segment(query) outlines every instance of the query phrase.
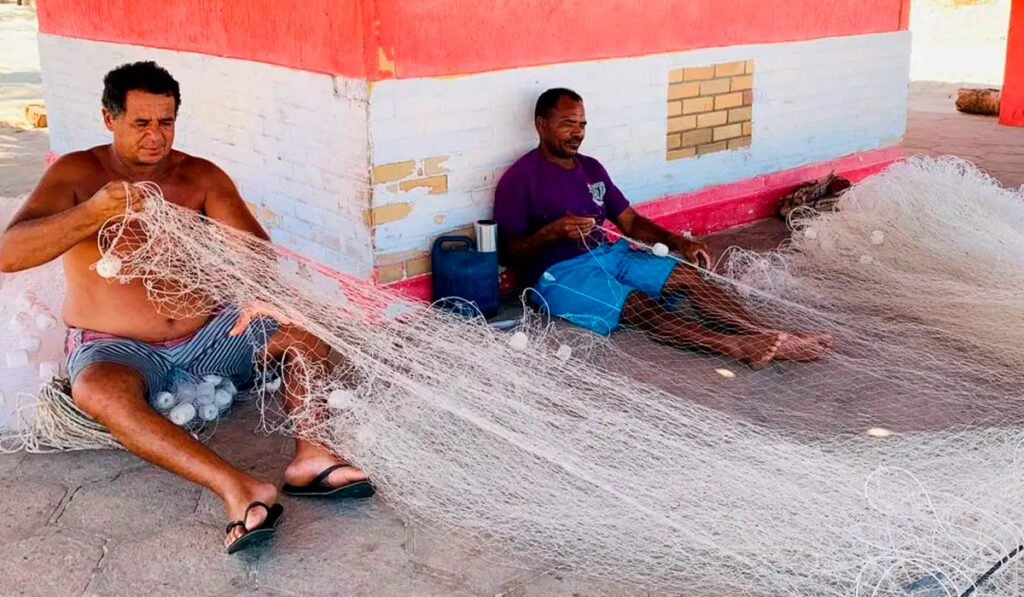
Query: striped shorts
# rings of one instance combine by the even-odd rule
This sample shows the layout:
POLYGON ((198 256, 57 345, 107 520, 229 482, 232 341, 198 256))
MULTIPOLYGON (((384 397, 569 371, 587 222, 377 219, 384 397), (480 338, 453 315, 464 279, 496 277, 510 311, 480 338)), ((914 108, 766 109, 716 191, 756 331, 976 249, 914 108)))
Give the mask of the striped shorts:
POLYGON ((65 346, 67 370, 72 386, 78 374, 88 366, 95 363, 114 363, 129 367, 139 373, 145 380, 149 400, 178 380, 186 379, 197 380, 203 376, 213 374, 232 379, 236 386, 243 387, 252 381, 255 371, 255 356, 277 330, 277 322, 269 318, 255 318, 244 333, 234 338, 228 335, 238 318, 238 309, 231 307, 216 314, 202 327, 186 337, 159 343, 148 343, 85 329, 69 328, 65 346))

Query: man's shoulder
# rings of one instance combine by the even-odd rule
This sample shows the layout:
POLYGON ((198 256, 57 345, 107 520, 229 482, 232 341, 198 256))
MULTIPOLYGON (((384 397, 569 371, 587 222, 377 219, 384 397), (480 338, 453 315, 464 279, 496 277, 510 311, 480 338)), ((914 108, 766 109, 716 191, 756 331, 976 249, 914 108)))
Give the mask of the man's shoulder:
POLYGON ((88 149, 73 151, 62 155, 53 163, 52 167, 75 169, 95 169, 103 166, 102 152, 109 151, 109 145, 102 145, 93 147, 88 149))
POLYGON ((168 156, 175 164, 179 173, 184 174, 195 183, 218 184, 230 179, 224 170, 210 160, 175 150, 168 156))
POLYGON ((527 179, 536 166, 537 158, 539 150, 535 148, 518 158, 503 174, 499 180, 499 184, 509 184, 511 181, 527 179))
POLYGON ((583 154, 577 153, 575 157, 580 165, 587 171, 593 171, 602 173, 606 173, 606 170, 599 160, 593 157, 583 154))
POLYGON ((60 179, 70 182, 91 180, 102 174, 106 170, 101 152, 109 150, 109 146, 98 146, 88 149, 69 152, 60 156, 45 172, 44 177, 51 179, 60 179))

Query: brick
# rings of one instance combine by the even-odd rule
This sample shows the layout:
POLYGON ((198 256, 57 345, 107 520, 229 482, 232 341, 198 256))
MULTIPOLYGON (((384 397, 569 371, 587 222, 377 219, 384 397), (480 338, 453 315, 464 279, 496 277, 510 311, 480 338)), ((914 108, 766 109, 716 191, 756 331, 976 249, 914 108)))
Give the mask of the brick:
POLYGON ((755 61, 753 60, 748 60, 745 64, 745 73, 748 74, 753 74, 754 72, 754 67, 755 61))
POLYGON ((748 106, 746 107, 736 108, 728 111, 728 122, 731 123, 746 121, 751 120, 752 114, 752 108, 748 106))
POLYGON ((400 220, 406 217, 411 213, 413 204, 409 202, 401 202, 370 209, 372 210, 364 210, 364 223, 369 227, 378 226, 387 223, 400 220))
POLYGON ((668 119, 668 132, 671 133, 689 130, 696 128, 696 116, 692 115, 684 116, 668 119))
POLYGON ((668 104, 668 110, 667 115, 671 118, 682 114, 682 101, 670 101, 668 104))
POLYGON ((709 111, 715 108, 715 98, 711 97, 700 97, 696 98, 690 99, 683 101, 683 114, 691 114, 709 111))
POLYGON ((402 162, 386 164, 372 167, 372 179, 374 184, 379 184, 398 181, 412 175, 415 171, 416 163, 412 160, 402 162))
POLYGON ((736 61, 738 62, 733 62, 718 64, 715 67, 715 77, 726 77, 744 74, 745 68, 745 61, 736 61))
POLYGON ((677 149, 681 146, 681 134, 669 134, 667 136, 666 149, 669 151, 677 149))
POLYGON ((745 75, 731 78, 731 91, 739 91, 752 89, 753 85, 753 75, 745 75))
POLYGON ((341 248, 340 238, 338 236, 330 235, 325 234, 323 238, 323 244, 329 248, 336 250, 340 250, 341 248))
POLYGON ((698 96, 700 93, 700 83, 693 82, 695 83, 683 83, 670 85, 668 89, 668 99, 671 100, 689 98, 698 96))
POLYGON ((748 136, 728 140, 728 149, 735 149, 749 147, 751 143, 751 138, 748 136))
POLYGON ((714 129, 714 133, 713 140, 716 141, 725 140, 740 136, 742 133, 740 124, 729 124, 731 125, 722 126, 714 129))
POLYGON ((713 129, 699 129, 683 134, 681 138, 682 144, 685 147, 694 146, 713 141, 713 129))
POLYGON ((403 279, 404 274, 403 263, 397 263, 376 268, 377 279, 378 283, 385 284, 397 281, 403 279))
POLYGON ((273 227, 279 227, 281 224, 281 216, 271 209, 264 207, 260 207, 257 218, 267 225, 273 227))
POLYGON ((672 160, 688 158, 696 156, 696 147, 690 147, 684 149, 669 151, 667 154, 667 159, 672 160))
POLYGON ((425 255, 420 257, 406 261, 405 266, 406 277, 412 277, 428 273, 431 271, 431 263, 429 255, 425 255))
MULTIPOLYGON (((449 236, 467 236, 471 238, 475 238, 475 229, 473 225, 467 226, 444 233, 444 235, 449 236)), ((431 243, 434 241, 431 239, 431 243)))
POLYGON ((447 193, 448 189, 448 179, 447 175, 443 175, 403 181, 399 183, 399 187, 400 191, 405 192, 418 188, 428 188, 428 194, 434 195, 447 193))
POLYGON ((445 174, 450 171, 445 165, 449 158, 449 156, 439 156, 437 157, 431 157, 424 160, 423 173, 428 176, 433 176, 445 174))
POLYGON ((747 90, 742 92, 742 105, 748 106, 752 105, 753 99, 753 95, 752 90, 747 90))
POLYGON ((47 116, 45 106, 38 104, 30 104, 25 107, 25 118, 33 128, 47 128, 48 124, 47 116))
POLYGON ((413 259, 420 256, 424 251, 413 250, 411 251, 402 251, 393 253, 377 254, 375 256, 375 263, 378 267, 386 265, 401 264, 410 259, 413 259))
POLYGON ((700 82, 700 95, 713 95, 730 92, 730 81, 727 77, 722 79, 715 79, 703 81, 700 82))
POLYGON ((719 142, 697 146, 696 150, 698 155, 702 155, 715 152, 727 150, 728 146, 726 141, 722 141, 719 142))
POLYGON ((719 111, 717 112, 712 112, 699 114, 697 117, 697 127, 703 128, 708 127, 712 127, 726 124, 728 121, 728 111, 719 111))
POLYGON ((710 79, 715 76, 715 66, 706 66, 704 67, 691 67, 683 69, 683 77, 684 81, 695 81, 699 80, 710 79))
POLYGON ((741 126, 741 131, 743 135, 748 136, 752 136, 752 122, 744 122, 741 126))
POLYGON ((714 99, 714 109, 719 110, 736 107, 743 105, 743 98, 742 93, 736 92, 738 93, 731 93, 726 95, 716 96, 714 99))
POLYGON ((669 75, 669 83, 679 83, 683 82, 683 68, 678 68, 670 70, 669 75))

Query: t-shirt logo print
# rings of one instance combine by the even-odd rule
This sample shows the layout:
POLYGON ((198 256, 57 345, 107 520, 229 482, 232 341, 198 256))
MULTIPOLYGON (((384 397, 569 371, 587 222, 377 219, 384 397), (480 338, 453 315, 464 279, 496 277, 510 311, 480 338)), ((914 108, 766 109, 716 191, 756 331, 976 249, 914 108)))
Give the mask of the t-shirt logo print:
POLYGON ((594 203, 600 206, 604 206, 604 198, 606 191, 606 187, 604 181, 599 181, 588 185, 588 189, 590 192, 594 203))

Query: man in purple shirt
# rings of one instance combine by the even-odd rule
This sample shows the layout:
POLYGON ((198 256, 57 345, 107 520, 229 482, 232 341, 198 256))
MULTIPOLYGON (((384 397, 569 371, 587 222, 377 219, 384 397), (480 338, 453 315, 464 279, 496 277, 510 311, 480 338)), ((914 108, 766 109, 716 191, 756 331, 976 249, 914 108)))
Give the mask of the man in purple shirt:
POLYGON ((636 213, 597 160, 577 153, 585 135, 586 120, 582 98, 572 90, 559 88, 546 91, 537 100, 534 119, 540 145, 516 161, 500 179, 496 190, 494 218, 498 223, 504 261, 518 270, 523 283, 535 288, 534 300, 552 314, 601 334, 609 334, 622 322, 636 327, 669 344, 713 350, 758 367, 777 359, 810 360, 818 358, 832 344, 829 335, 775 331, 749 314, 727 290, 705 279, 698 270, 669 257, 660 257, 633 248, 627 240, 608 243, 601 226, 608 219, 628 237, 650 244, 660 243, 681 254, 686 261, 705 265, 711 262, 705 246, 662 228, 636 213), (700 324, 667 308, 679 296, 685 296, 704 321, 700 324))

